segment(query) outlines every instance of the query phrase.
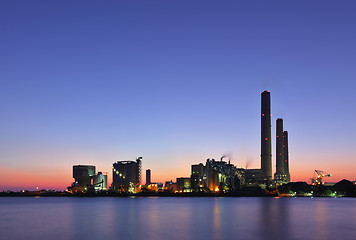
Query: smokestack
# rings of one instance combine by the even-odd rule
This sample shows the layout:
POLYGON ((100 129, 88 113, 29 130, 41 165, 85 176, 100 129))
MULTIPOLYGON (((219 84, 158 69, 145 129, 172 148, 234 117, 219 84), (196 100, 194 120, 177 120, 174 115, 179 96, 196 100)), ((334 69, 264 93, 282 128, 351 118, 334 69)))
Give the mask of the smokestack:
POLYGON ((151 171, 152 170, 148 169, 146 171, 146 185, 152 184, 151 183, 151 171))
POLYGON ((283 133, 283 138, 284 162, 284 173, 286 176, 286 181, 289 182, 290 182, 289 164, 289 158, 288 141, 288 133, 289 132, 285 131, 283 133))
POLYGON ((284 143, 283 138, 283 120, 282 118, 278 118, 276 121, 276 168, 275 179, 279 179, 283 178, 284 172, 284 151, 283 147, 284 143))
POLYGON ((271 148, 271 121, 270 98, 270 93, 269 91, 265 91, 261 93, 261 166, 262 178, 266 180, 272 180, 272 164, 271 157, 272 159, 271 148))

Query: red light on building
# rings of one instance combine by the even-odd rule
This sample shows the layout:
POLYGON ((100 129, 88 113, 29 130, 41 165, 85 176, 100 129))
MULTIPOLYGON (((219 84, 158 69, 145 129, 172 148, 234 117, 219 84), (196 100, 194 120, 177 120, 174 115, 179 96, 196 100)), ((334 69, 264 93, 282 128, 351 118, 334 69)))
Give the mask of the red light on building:
POLYGON ((279 137, 277 134, 277 139, 279 137))
POLYGON ((261 115, 264 116, 264 114, 261 115))
POLYGON ((266 142, 268 139, 269 138, 265 138, 266 142))
POLYGON ((282 155, 280 152, 279 155, 282 155))

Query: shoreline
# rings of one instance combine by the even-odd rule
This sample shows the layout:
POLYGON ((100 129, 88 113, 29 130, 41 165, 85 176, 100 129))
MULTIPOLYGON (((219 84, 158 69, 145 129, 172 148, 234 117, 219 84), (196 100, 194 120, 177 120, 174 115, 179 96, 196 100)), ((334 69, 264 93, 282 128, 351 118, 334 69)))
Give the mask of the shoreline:
POLYGON ((1 192, 0 197, 45 197, 58 197, 81 198, 91 198, 106 197, 129 198, 136 198, 157 197, 161 197, 165 198, 167 197, 180 198, 184 198, 189 197, 196 198, 209 197, 207 198, 234 197, 247 197, 280 198, 346 198, 344 197, 351 198, 355 198, 356 196, 347 195, 337 196, 317 196, 295 195, 289 195, 291 196, 283 195, 283 196, 276 194, 244 194, 232 193, 228 194, 210 193, 199 194, 195 193, 181 193, 177 194, 171 193, 152 193, 146 194, 148 193, 142 194, 143 193, 135 194, 120 194, 116 193, 116 194, 110 193, 112 194, 106 193, 107 194, 102 193, 96 194, 97 193, 77 194, 70 194, 63 192, 48 193, 44 194, 14 192, 8 193, 1 192))

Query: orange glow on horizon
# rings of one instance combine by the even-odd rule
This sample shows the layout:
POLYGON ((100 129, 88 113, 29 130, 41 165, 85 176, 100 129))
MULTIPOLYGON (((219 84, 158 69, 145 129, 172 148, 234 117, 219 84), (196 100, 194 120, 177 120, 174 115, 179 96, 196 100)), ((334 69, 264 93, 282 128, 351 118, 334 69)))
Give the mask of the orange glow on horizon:
MULTIPOLYGON (((8 167, 0 166, 1 170, 2 180, 0 184, 0 191, 9 190, 18 190, 22 189, 35 190, 36 188, 43 189, 65 190, 73 182, 72 173, 72 165, 69 165, 64 168, 59 168, 59 165, 55 168, 46 167, 38 168, 33 170, 25 169, 20 169, 16 167, 8 167)), ((331 157, 323 162, 322 160, 314 160, 312 161, 307 159, 301 160, 303 156, 297 156, 291 155, 290 166, 291 182, 303 181, 309 183, 315 169, 319 169, 334 175, 323 180, 326 182, 337 182, 346 179, 352 181, 356 181, 353 169, 356 167, 352 162, 348 163, 346 159, 340 159, 337 164, 331 157)), ((196 157, 185 157, 186 161, 180 161, 178 156, 169 163, 143 161, 141 184, 145 184, 145 169, 150 168, 151 172, 152 182, 159 182, 164 183, 171 180, 175 182, 177 177, 190 177, 191 171, 191 165, 201 163, 205 164, 205 160, 196 160, 196 157)), ((96 165, 96 171, 108 172, 108 186, 111 186, 112 178, 111 164, 102 163, 96 165)), ((251 165, 249 165, 249 169, 259 168, 260 162, 257 156, 251 165)), ((245 167, 245 162, 241 162, 235 161, 234 164, 240 167, 245 167)), ((95 165, 94 160, 88 162, 95 165)), ((308 156, 312 159, 315 159, 315 156, 308 156)), ((272 166, 275 164, 273 160, 272 166)))

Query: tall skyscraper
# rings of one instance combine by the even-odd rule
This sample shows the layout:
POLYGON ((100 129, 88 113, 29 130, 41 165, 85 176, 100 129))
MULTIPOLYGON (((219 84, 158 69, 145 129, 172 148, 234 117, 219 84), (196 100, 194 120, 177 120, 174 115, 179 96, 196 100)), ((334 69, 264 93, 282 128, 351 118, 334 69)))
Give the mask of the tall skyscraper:
POLYGON ((284 172, 286 176, 286 181, 289 182, 290 182, 289 164, 289 158, 288 141, 288 133, 289 132, 285 131, 283 133, 283 142, 284 154, 284 172))
POLYGON ((284 143, 283 138, 284 140, 283 133, 283 120, 282 118, 278 118, 276 121, 276 168, 275 179, 278 180, 283 180, 284 178, 284 151, 283 147, 284 143))
POLYGON ((265 91, 261 93, 261 166, 262 178, 265 180, 272 180, 272 167, 271 140, 271 118, 270 97, 270 93, 269 91, 265 91))

